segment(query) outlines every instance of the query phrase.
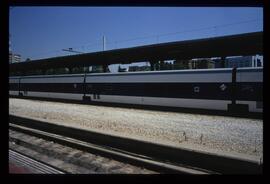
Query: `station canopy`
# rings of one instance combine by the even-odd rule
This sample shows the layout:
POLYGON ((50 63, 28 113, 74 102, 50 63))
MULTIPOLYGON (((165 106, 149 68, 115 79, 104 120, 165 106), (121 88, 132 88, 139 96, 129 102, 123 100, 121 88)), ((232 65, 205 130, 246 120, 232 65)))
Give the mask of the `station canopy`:
POLYGON ((146 61, 155 62, 165 60, 183 59, 202 58, 219 57, 262 54, 263 52, 263 32, 252 32, 254 33, 249 33, 225 36, 192 40, 180 41, 165 43, 134 47, 89 53, 67 56, 56 57, 10 64, 10 71, 23 71, 41 69, 79 67, 85 66, 117 64, 128 64, 134 62, 146 61))

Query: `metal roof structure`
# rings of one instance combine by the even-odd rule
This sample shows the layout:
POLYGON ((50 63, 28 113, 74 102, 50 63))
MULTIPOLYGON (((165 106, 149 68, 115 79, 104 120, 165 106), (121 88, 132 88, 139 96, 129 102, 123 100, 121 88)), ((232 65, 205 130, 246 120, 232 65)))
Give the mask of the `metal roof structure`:
POLYGON ((217 37, 183 41, 164 43, 128 48, 119 49, 104 51, 74 55, 57 57, 42 59, 10 64, 10 71, 24 71, 40 69, 60 68, 99 65, 120 64, 128 64, 133 62, 148 61, 154 62, 163 60, 184 59, 200 58, 219 57, 262 54, 263 52, 263 32, 252 32, 254 33, 249 33, 217 37))

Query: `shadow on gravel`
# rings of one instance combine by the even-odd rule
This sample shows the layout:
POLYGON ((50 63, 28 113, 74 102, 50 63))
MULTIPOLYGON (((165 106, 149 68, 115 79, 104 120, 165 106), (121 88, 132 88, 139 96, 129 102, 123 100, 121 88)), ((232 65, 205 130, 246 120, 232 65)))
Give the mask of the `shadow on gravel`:
POLYGON ((88 105, 93 105, 109 107, 110 107, 131 108, 145 110, 169 112, 176 112, 192 114, 207 115, 225 116, 234 117, 244 118, 259 119, 263 119, 263 114, 261 113, 247 112, 249 113, 243 112, 230 112, 218 110, 214 110, 196 109, 189 108, 173 107, 164 107, 160 106, 144 105, 130 104, 114 103, 104 102, 84 101, 71 100, 61 99, 41 98, 39 97, 25 97, 11 96, 9 97, 20 99, 29 99, 34 100, 45 101, 56 102, 73 104, 88 105))

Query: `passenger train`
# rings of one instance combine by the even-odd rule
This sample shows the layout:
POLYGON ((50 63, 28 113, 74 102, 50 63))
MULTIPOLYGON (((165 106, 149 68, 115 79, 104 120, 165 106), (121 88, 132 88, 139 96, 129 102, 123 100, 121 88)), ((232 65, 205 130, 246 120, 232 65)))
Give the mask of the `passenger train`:
POLYGON ((257 68, 243 68, 231 69, 233 68, 211 69, 181 70, 160 71, 138 72, 110 73, 67 74, 61 75, 16 76, 8 78, 10 86, 9 94, 13 96, 40 97, 44 98, 61 99, 95 102, 102 102, 146 105, 168 107, 177 107, 228 111, 230 104, 243 105, 247 108, 249 112, 263 112, 263 97, 262 93, 263 87, 263 68, 259 67, 257 68))

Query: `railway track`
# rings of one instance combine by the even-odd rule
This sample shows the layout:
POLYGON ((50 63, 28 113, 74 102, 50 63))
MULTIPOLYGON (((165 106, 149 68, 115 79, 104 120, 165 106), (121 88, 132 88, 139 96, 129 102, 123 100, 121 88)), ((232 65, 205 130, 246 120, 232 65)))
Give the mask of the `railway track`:
POLYGON ((72 147, 89 152, 107 157, 124 162, 139 166, 162 173, 200 174, 262 174, 262 164, 256 161, 239 158, 199 152, 192 150, 182 149, 148 142, 108 135, 98 133, 64 126, 56 125, 51 123, 10 115, 10 121, 9 125, 10 129, 21 132, 72 147))
POLYGON ((24 167, 29 168, 29 170, 33 171, 38 174, 64 174, 66 173, 49 165, 42 162, 38 161, 35 159, 18 152, 11 149, 9 149, 9 160, 16 164, 24 167))

